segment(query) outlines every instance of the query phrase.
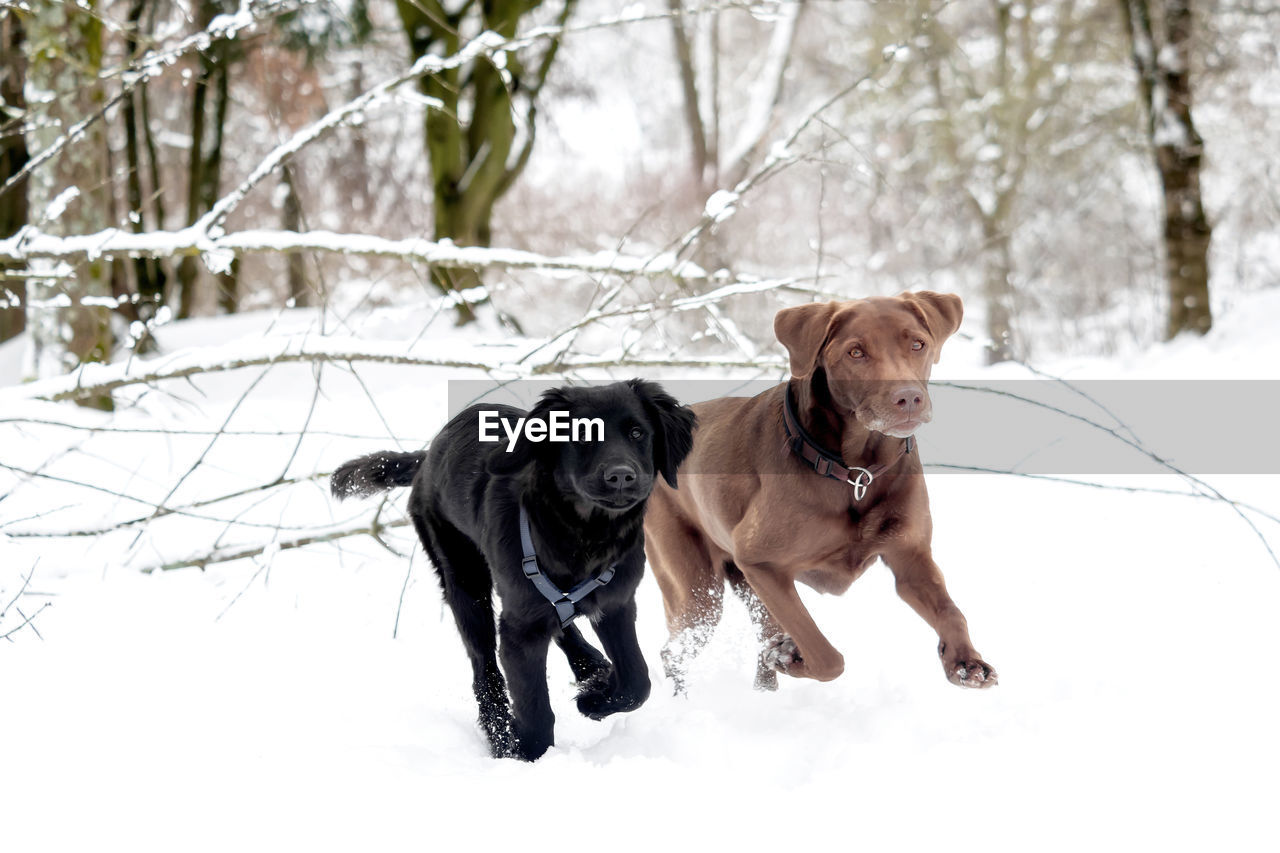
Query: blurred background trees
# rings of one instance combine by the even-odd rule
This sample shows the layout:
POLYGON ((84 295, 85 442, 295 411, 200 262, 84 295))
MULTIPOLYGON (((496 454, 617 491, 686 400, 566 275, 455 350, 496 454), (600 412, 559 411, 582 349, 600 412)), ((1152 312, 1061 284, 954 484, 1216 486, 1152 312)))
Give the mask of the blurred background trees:
MULTIPOLYGON (((827 294, 849 297, 921 287, 959 291, 986 335, 990 361, 1077 352, 1123 352, 1181 332, 1202 333, 1238 294, 1280 281, 1280 175, 1268 154, 1280 129, 1279 10, 1267 0, 1043 0, 698 3, 691 0, 645 0, 622 7, 607 0, 292 0, 108 0, 19 4, 0 2, 0 240, 24 228, 66 237, 115 228, 137 235, 182 233, 249 176, 271 151, 317 120, 428 55, 451 57, 483 32, 537 37, 448 66, 387 94, 293 154, 239 204, 215 233, 335 231, 574 256, 604 251, 653 258, 682 244, 707 271, 796 278, 827 294), (741 198, 726 194, 754 175, 741 198)), ((534 272, 446 268, 398 258, 298 250, 213 256, 190 250, 86 257, 67 264, 15 251, 0 257, 0 339, 28 330, 31 376, 148 347, 150 327, 174 318, 277 306, 402 299, 487 285, 524 329, 586 312, 603 290, 599 275, 562 278, 550 303, 534 272)), ((706 348, 733 337, 768 343, 770 303, 746 300, 715 329, 680 331, 706 348)), ((691 285, 652 277, 629 283, 639 298, 691 285)), ((458 320, 471 320, 481 299, 458 299, 458 320)))

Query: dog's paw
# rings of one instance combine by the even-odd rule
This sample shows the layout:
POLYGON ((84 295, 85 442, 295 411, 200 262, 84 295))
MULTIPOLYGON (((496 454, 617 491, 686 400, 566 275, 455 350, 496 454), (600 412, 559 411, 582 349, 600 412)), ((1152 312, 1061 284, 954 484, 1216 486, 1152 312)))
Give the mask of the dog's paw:
POLYGON ((516 749, 517 745, 512 723, 509 715, 503 714, 482 714, 479 721, 488 741, 491 755, 495 758, 516 757, 516 749))
POLYGON ((519 739, 513 744, 509 753, 504 757, 508 757, 527 762, 533 762, 542 757, 552 745, 551 739, 531 738, 527 739, 519 739))
POLYGON ((585 669, 577 677, 577 685, 581 691, 598 690, 605 690, 611 681, 614 670, 612 665, 607 660, 602 663, 585 669))
POLYGON ((761 655, 761 661, 764 666, 784 673, 793 673, 804 665, 798 647, 792 638, 785 634, 777 634, 765 641, 764 647, 761 655))
POLYGON ((607 683, 599 685, 588 686, 580 690, 576 698, 576 704, 580 713, 593 720, 601 720, 612 714, 634 710, 643 704, 648 695, 632 695, 628 693, 616 693, 611 689, 611 685, 607 683))
POLYGON ((959 654, 953 657, 947 655, 944 645, 940 651, 946 676, 951 683, 967 688, 989 688, 998 684, 998 675, 994 668, 971 651, 966 654, 959 654))
POLYGON ((576 698, 576 705, 580 713, 584 716, 594 720, 602 720, 616 711, 612 706, 611 698, 605 689, 600 688, 590 688, 580 691, 576 698))
POLYGON ((771 665, 765 662, 762 658, 758 664, 756 673, 753 684, 755 690, 767 692, 772 692, 778 690, 777 672, 771 665))

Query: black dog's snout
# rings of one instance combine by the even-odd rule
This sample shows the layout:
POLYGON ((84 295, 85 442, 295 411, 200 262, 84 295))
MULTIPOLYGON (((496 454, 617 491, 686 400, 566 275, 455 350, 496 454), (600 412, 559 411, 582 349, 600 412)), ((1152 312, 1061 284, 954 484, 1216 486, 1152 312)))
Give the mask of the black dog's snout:
POLYGON ((637 477, 636 469, 628 465, 615 465, 606 468, 603 474, 603 479, 606 485, 615 488, 628 488, 635 484, 637 477))
POLYGON ((895 399, 895 405, 909 415, 913 414, 920 409, 923 401, 923 394, 921 390, 914 386, 906 386, 895 391, 893 395, 895 399))

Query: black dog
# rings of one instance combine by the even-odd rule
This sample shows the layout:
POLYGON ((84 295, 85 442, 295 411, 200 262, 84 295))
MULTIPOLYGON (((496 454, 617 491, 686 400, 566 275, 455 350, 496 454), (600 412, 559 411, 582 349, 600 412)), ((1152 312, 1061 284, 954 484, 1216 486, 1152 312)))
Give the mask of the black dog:
POLYGON ((695 416, 655 384, 635 379, 602 387, 565 387, 546 392, 531 412, 498 405, 470 407, 451 420, 424 453, 377 453, 345 463, 332 476, 332 493, 339 498, 367 495, 396 486, 413 485, 408 509, 426 551, 436 569, 471 662, 480 720, 494 755, 536 760, 553 744, 553 723, 546 677, 546 654, 553 637, 564 653, 581 687, 576 699, 578 710, 593 720, 639 707, 649 696, 651 680, 636 637, 634 593, 645 567, 642 524, 647 500, 658 472, 675 488, 677 468, 691 448, 695 416), (604 429, 569 442, 530 441, 523 432, 511 448, 502 428, 488 430, 500 440, 480 441, 481 431, 495 419, 480 412, 495 412, 513 425, 521 417, 549 422, 553 412, 567 412, 570 418, 600 419, 604 429), (562 592, 595 577, 608 583, 593 586, 575 607, 591 621, 609 659, 589 644, 575 627, 561 623, 575 608, 552 604, 553 592, 543 593, 530 577, 520 529, 521 508, 527 515, 537 569, 562 592), (496 632, 491 594, 495 586, 501 598, 501 614, 496 632))

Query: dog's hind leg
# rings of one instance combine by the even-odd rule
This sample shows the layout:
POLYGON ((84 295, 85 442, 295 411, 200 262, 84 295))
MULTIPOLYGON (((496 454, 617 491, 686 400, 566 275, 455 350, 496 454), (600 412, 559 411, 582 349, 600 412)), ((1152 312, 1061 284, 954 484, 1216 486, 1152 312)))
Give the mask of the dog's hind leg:
POLYGON ((709 642, 720 622, 723 612, 724 577, 717 574, 714 581, 710 580, 690 597, 692 606, 674 614, 668 609, 667 618, 670 635, 660 654, 666 677, 672 681, 675 694, 679 695, 686 692, 689 667, 709 642))
POLYGON ((429 557, 435 566, 442 585, 445 601, 452 612, 473 671, 473 690, 479 711, 478 721, 484 731, 494 758, 512 755, 515 747, 510 708, 504 679, 498 664, 497 637, 493 607, 491 578, 487 564, 481 553, 468 538, 439 518, 424 521, 415 514, 414 521, 429 557))
POLYGON ((724 577, 721 560, 714 559, 702 536, 679 517, 664 494, 656 490, 647 510, 645 551, 651 570, 661 589, 670 637, 661 654, 665 674, 672 682, 676 694, 685 693, 688 666, 705 645, 722 617, 724 577))
POLYGON ((779 653, 778 648, 766 648, 766 642, 772 641, 779 647, 790 641, 738 569, 735 564, 729 563, 726 566, 726 575, 731 589, 746 607, 756 632, 759 651, 754 686, 758 690, 775 691, 778 685, 776 668, 770 659, 770 651, 775 658, 779 653))
POLYGON ((606 679, 612 670, 611 664, 603 654, 588 642, 576 626, 570 625, 557 636, 555 642, 565 656, 578 684, 583 685, 594 683, 602 679, 606 679))

